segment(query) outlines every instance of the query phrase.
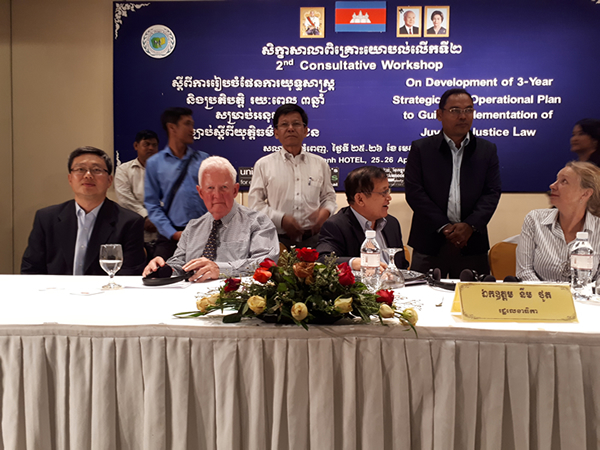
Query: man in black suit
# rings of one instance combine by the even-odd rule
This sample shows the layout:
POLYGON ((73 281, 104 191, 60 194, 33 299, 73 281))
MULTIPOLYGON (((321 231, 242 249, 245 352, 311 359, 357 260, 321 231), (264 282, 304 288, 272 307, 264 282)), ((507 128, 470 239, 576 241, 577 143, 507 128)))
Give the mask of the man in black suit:
POLYGON ((408 243, 414 250, 410 269, 425 273, 432 268, 440 268, 443 277, 459 278, 462 269, 471 269, 481 273, 489 273, 487 253, 489 249, 487 225, 495 211, 501 194, 501 185, 496 144, 474 136, 470 131, 473 119, 473 102, 469 93, 463 89, 450 89, 442 95, 436 117, 442 122, 442 133, 412 142, 405 170, 405 188, 407 202, 414 211, 408 243))
MULTIPOLYGON (((353 270, 360 270, 360 251, 361 245, 365 239, 365 231, 371 229, 376 230, 376 238, 382 249, 387 248, 398 248, 402 250, 395 254, 395 262, 398 268, 407 268, 408 264, 404 254, 400 225, 397 219, 388 214, 388 207, 391 200, 391 192, 386 174, 380 167, 366 166, 354 170, 349 173, 344 183, 347 200, 350 206, 343 208, 328 219, 323 224, 317 249, 319 253, 319 260, 323 261, 328 254, 335 253, 339 263, 348 262, 353 270)), ((388 262, 386 253, 382 251, 382 262, 388 262)))
POLYGON ((99 249, 102 244, 121 244, 123 251, 123 265, 119 273, 123 275, 141 275, 145 262, 143 233, 144 219, 139 215, 122 207, 106 198, 106 193, 112 182, 112 163, 105 151, 92 147, 81 147, 72 152, 68 161, 69 174, 68 179, 74 194, 74 200, 37 210, 27 248, 23 256, 21 270, 23 274, 95 275, 105 274, 99 264, 99 249))
POLYGON ((404 19, 404 25, 399 30, 399 35, 419 35, 419 27, 414 26, 416 20, 416 16, 414 12, 409 10, 405 12, 403 17, 404 19))

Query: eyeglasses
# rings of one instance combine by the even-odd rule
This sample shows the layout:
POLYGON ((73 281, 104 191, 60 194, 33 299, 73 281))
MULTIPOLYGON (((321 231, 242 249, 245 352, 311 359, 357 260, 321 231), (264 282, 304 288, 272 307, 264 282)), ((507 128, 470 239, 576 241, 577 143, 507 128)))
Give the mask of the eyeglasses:
POLYGON ((284 122, 277 125, 276 124, 276 128, 280 128, 285 129, 289 128, 291 126, 295 129, 300 129, 306 126, 307 125, 301 122, 296 122, 290 123, 284 122))
POLYGON ((385 198, 385 197, 389 196, 391 192, 391 188, 387 188, 386 190, 379 192, 375 191, 369 192, 361 192, 366 195, 370 195, 375 193, 380 195, 385 198))
POLYGON ((71 173, 77 176, 82 176, 86 175, 88 172, 93 176, 100 176, 108 173, 109 172, 105 169, 99 168, 98 167, 88 168, 81 167, 77 167, 70 170, 71 173))
POLYGON ((474 108, 467 108, 463 109, 457 108, 452 108, 448 109, 443 109, 453 115, 458 116, 462 114, 468 115, 472 115, 474 112, 474 108))

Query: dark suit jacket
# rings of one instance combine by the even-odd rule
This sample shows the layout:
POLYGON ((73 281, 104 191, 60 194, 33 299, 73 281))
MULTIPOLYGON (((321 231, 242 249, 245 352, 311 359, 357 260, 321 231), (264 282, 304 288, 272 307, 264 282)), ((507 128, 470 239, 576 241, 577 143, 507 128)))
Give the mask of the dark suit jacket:
MULTIPOLYGON (((399 30, 399 34, 408 34, 408 31, 406 26, 402 26, 399 30)), ((419 33, 419 27, 417 27, 413 26, 412 29, 413 33, 410 35, 418 35, 419 33)))
POLYGON ((434 27, 432 27, 428 29, 426 34, 431 35, 440 35, 445 34, 447 33, 447 29, 443 27, 441 27, 438 31, 438 33, 436 33, 434 27))
MULTIPOLYGON (((405 169, 405 185, 406 199, 413 211, 413 216, 408 244, 420 253, 428 255, 437 255, 446 238, 436 230, 451 222, 447 216, 448 201, 453 165, 451 151, 441 132, 436 135, 418 140, 412 143, 405 169)), ((463 255, 476 255, 486 253, 489 248, 487 225, 495 211, 501 194, 501 185, 496 145, 481 138, 477 138, 471 134, 469 143, 464 151, 460 173, 461 199, 461 221, 475 227, 475 231, 462 251, 463 255)))
MULTIPOLYGON (((44 208, 36 212, 32 231, 29 237, 28 246, 23 256, 21 270, 21 274, 49 274, 72 275, 76 240, 78 227, 74 199, 64 203, 44 208)), ((118 275, 141 275, 145 264, 143 232, 144 220, 141 216, 120 206, 107 198, 99 211, 89 242, 84 264, 84 275, 102 275, 106 274, 101 268, 99 262, 99 252, 101 244, 121 244, 123 249, 123 265, 118 275)))
MULTIPOLYGON (((327 219, 321 228, 319 242, 316 249, 319 253, 319 261, 324 261, 325 257, 333 252, 338 256, 338 263, 349 262, 351 258, 356 257, 360 258, 360 248, 365 239, 365 234, 350 207, 344 207, 336 214, 327 219)), ((398 268, 406 269, 409 265, 404 254, 402 238, 400 226, 398 220, 389 214, 386 218, 387 222, 382 232, 387 244, 391 248, 399 248, 403 250, 395 254, 395 262, 398 268)))

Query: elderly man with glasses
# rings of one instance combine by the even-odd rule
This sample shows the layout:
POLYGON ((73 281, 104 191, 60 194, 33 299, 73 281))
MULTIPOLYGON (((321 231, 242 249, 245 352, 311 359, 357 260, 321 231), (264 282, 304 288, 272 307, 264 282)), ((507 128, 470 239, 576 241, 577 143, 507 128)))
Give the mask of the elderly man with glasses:
MULTIPOLYGON (((327 256, 334 252, 338 258, 338 263, 348 262, 353 270, 360 270, 361 266, 360 249, 367 230, 375 230, 377 240, 381 248, 396 248, 403 249, 395 254, 395 266, 405 269, 409 266, 404 254, 400 224, 396 218, 388 214, 388 209, 391 198, 391 192, 387 176, 382 168, 371 166, 366 166, 355 169, 349 173, 344 182, 346 197, 350 206, 343 208, 336 214, 331 217, 323 224, 317 249, 320 262, 327 256)), ((382 252, 382 266, 385 267, 389 262, 387 252, 382 252)))
POLYGON ((249 208, 265 213, 275 224, 279 237, 279 241, 288 247, 294 245, 298 247, 315 247, 318 241, 318 234, 324 222, 337 208, 329 165, 322 157, 302 150, 302 143, 308 132, 308 117, 302 108, 294 104, 284 104, 276 110, 273 121, 275 136, 283 146, 282 150, 259 159, 255 165, 249 193, 249 208))
POLYGON ((408 244, 414 249, 411 265, 412 270, 425 273, 432 268, 440 268, 443 277, 459 278, 462 269, 472 269, 483 275, 489 273, 487 253, 489 249, 487 226, 496 209, 501 193, 501 185, 496 145, 486 140, 477 137, 470 131, 474 113, 473 102, 469 93, 463 89, 450 89, 442 95, 436 117, 442 124, 442 131, 436 135, 412 142, 405 170, 405 185, 406 199, 413 211, 413 216, 408 244))
POLYGON ((81 147, 71 153, 68 160, 68 181, 74 193, 74 199, 61 204, 47 207, 37 211, 27 247, 22 259, 21 274, 92 275, 105 275, 99 264, 99 252, 101 244, 121 244, 123 251, 123 265, 118 274, 123 275, 134 275, 141 274, 145 264, 144 245, 144 219, 139 215, 122 207, 106 198, 106 193, 112 182, 112 163, 105 151, 92 147, 81 147))

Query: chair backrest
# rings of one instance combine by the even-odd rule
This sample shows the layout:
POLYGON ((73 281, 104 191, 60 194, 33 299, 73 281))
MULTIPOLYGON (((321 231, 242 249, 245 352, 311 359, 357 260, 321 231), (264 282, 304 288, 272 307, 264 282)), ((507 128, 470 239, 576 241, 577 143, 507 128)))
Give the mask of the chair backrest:
POLYGON ((405 255, 405 257, 408 263, 410 268, 411 257, 410 252, 407 246, 405 244, 403 247, 405 255))
POLYGON ((498 280, 502 280, 507 276, 516 276, 516 250, 517 244, 506 242, 500 242, 491 247, 488 255, 490 268, 493 276, 498 280))

